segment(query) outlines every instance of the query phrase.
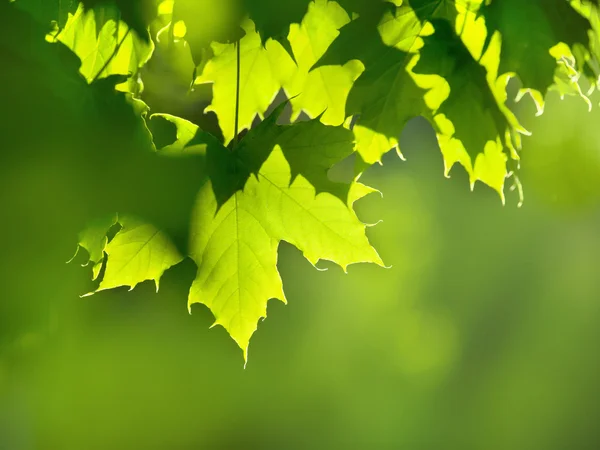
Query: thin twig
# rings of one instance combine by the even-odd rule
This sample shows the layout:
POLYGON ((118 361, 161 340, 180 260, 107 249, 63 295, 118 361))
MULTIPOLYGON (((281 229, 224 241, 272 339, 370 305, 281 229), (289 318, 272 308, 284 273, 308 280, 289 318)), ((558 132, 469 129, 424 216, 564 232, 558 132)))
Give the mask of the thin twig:
POLYGON ((129 27, 127 31, 121 40, 116 46, 112 54, 111 55, 105 63, 92 80, 91 84, 92 83, 94 83, 107 68, 114 58, 119 51, 125 40, 128 36, 131 30, 129 27))
POLYGON ((233 148, 237 147, 238 140, 239 114, 240 92, 240 84, 241 72, 240 68, 241 52, 240 48, 241 46, 241 39, 236 42, 237 62, 236 90, 235 116, 234 131, 233 148))

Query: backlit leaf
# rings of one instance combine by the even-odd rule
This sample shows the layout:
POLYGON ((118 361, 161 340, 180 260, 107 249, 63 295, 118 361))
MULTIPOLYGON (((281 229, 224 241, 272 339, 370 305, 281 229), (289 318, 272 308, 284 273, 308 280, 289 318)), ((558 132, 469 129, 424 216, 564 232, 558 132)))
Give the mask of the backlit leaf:
MULTIPOLYGON (((82 64, 80 71, 89 82, 112 75, 133 75, 150 59, 154 47, 152 42, 144 42, 138 37, 132 33, 125 23, 108 20, 99 28, 94 10, 85 10, 81 5, 74 14, 69 14, 66 25, 56 36, 52 35, 49 40, 61 42, 71 49, 81 60, 82 64)), ((118 86, 118 89, 125 91, 135 91, 137 82, 134 78, 118 86)))
POLYGON ((210 178, 200 191, 193 215, 190 254, 198 266, 198 272, 190 291, 189 304, 200 302, 208 306, 215 316, 215 323, 223 326, 242 349, 246 358, 249 339, 256 329, 259 319, 266 316, 267 301, 271 298, 285 299, 280 278, 276 268, 278 243, 284 240, 297 247, 311 263, 315 264, 321 259, 333 261, 345 269, 350 264, 360 262, 382 263, 376 252, 370 245, 365 235, 365 225, 359 221, 352 209, 354 201, 373 191, 360 183, 347 184, 348 197, 346 202, 328 192, 317 193, 307 178, 301 174, 303 168, 292 169, 285 155, 294 155, 302 149, 305 157, 311 159, 311 152, 327 152, 328 147, 294 147, 294 139, 286 133, 294 133, 299 125, 310 126, 325 138, 329 132, 345 139, 335 145, 345 145, 346 151, 333 148, 332 160, 352 152, 352 134, 342 128, 325 126, 316 121, 287 126, 277 126, 272 115, 267 120, 249 133, 240 144, 239 151, 232 152, 224 147, 216 148, 214 156, 208 153, 209 165, 214 167, 210 178), (215 181, 229 178, 233 188, 225 198, 221 195, 223 188, 216 190, 215 181))
MULTIPOLYGON (((283 81, 293 69, 294 63, 279 43, 271 40, 264 45, 252 22, 247 20, 243 25, 246 34, 240 41, 240 84, 239 107, 239 131, 249 128, 257 115, 262 118, 281 87, 283 81)), ((206 111, 214 111, 217 115, 226 143, 230 142, 234 136, 236 107, 237 55, 236 44, 227 44, 213 43, 214 57, 207 63, 202 72, 195 81, 196 84, 213 83, 213 101, 206 111)))
POLYGON ((107 254, 106 269, 103 277, 96 292, 117 287, 128 286, 131 290, 138 284, 147 280, 153 280, 158 291, 160 278, 167 269, 182 261, 183 257, 165 233, 139 219, 126 216, 119 218, 119 223, 122 227, 112 240, 105 246, 104 250, 107 254))

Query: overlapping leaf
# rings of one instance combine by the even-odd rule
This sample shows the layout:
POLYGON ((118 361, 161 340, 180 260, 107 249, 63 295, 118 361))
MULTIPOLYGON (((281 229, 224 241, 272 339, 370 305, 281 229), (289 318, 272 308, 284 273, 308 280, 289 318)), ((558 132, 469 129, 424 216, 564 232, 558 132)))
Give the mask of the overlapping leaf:
POLYGON ((234 153, 221 146, 208 151, 210 181, 201 189, 194 215, 191 255, 198 265, 198 274, 190 292, 189 303, 202 302, 215 313, 216 323, 225 327, 240 346, 246 352, 249 339, 255 329, 259 318, 266 316, 266 305, 269 298, 284 299, 279 276, 275 268, 278 241, 284 240, 299 248, 307 259, 315 265, 320 258, 334 261, 345 269, 350 263, 371 262, 381 264, 381 260, 366 238, 365 229, 352 210, 353 201, 373 191, 362 184, 337 185, 327 180, 326 173, 331 164, 352 153, 352 133, 342 128, 323 125, 316 120, 289 126, 275 125, 281 107, 248 134, 234 153), (222 186, 222 179, 231 179, 230 185, 222 186))
MULTIPOLYGON (((277 252, 279 241, 284 240, 299 248, 311 263, 316 264, 321 259, 335 262, 345 270, 348 265, 360 262, 370 262, 382 265, 382 261, 367 239, 364 224, 360 222, 352 208, 354 202, 375 190, 357 182, 348 184, 332 182, 326 175, 330 167, 353 152, 353 137, 350 131, 341 127, 326 126, 317 120, 284 126, 275 124, 284 104, 259 125, 250 131, 233 152, 186 120, 165 116, 177 126, 177 141, 162 150, 168 153, 192 151, 205 156, 207 177, 199 192, 193 209, 189 253, 198 266, 198 272, 190 291, 189 304, 202 303, 208 306, 215 316, 215 323, 224 326, 246 355, 250 337, 256 329, 259 319, 266 316, 267 301, 273 297, 285 301, 281 280, 277 270, 277 252)), ((180 261, 181 257, 163 234, 152 226, 128 218, 119 221, 123 227, 103 249, 107 256, 106 269, 98 290, 125 285, 132 287, 145 279, 154 279, 157 283, 164 270, 180 261)), ((105 241, 95 239, 86 248, 95 253, 105 241)))
POLYGON ((342 66, 332 66, 320 67, 311 71, 312 66, 318 61, 339 34, 338 30, 349 22, 348 14, 336 3, 326 0, 316 0, 310 3, 307 13, 304 17, 301 24, 291 26, 289 40, 296 58, 297 66, 291 70, 290 75, 284 80, 283 85, 292 105, 292 120, 295 120, 302 111, 312 117, 320 115, 322 123, 337 125, 342 124, 346 118, 344 107, 346 99, 354 81, 362 71, 361 63, 353 60, 342 66))
POLYGON ((398 145, 398 137, 403 127, 412 117, 429 114, 424 98, 426 91, 417 85, 410 72, 410 68, 415 63, 416 49, 422 44, 417 40, 423 29, 423 25, 412 8, 405 6, 396 9, 382 3, 377 12, 360 17, 341 29, 339 38, 332 44, 316 66, 320 67, 335 64, 343 64, 354 59, 360 60, 365 66, 365 70, 352 87, 345 108, 346 116, 359 115, 354 127, 357 141, 357 150, 366 163, 371 164, 380 160, 382 155, 398 145))
MULTIPOLYGON (((154 46, 152 42, 145 42, 130 32, 130 28, 123 22, 116 21, 111 19, 99 24, 94 9, 86 10, 81 5, 74 14, 70 14, 64 28, 49 36, 48 40, 61 42, 71 49, 81 60, 81 73, 90 82, 96 79, 103 78, 113 75, 126 75, 130 76, 137 73, 138 69, 148 61, 152 54, 154 46)), ((121 84, 118 89, 131 92, 137 91, 137 81, 133 78, 127 83, 121 84)))
MULTIPOLYGON (((182 261, 182 256, 166 234, 152 225, 140 220, 129 216, 125 216, 118 219, 121 228, 110 242, 106 242, 106 237, 97 232, 91 241, 82 240, 79 244, 90 252, 90 258, 97 257, 96 252, 101 249, 107 256, 106 269, 98 287, 95 292, 125 286, 132 289, 138 284, 147 280, 153 280, 158 291, 160 278, 166 270, 182 261)), ((84 235, 93 233, 94 227, 87 229, 84 235)))
POLYGON ((317 65, 338 64, 356 58, 364 63, 365 70, 352 87, 346 105, 346 115, 357 115, 354 130, 357 140, 357 150, 368 165, 380 160, 382 155, 398 144, 398 138, 404 126, 411 118, 421 115, 429 118, 434 124, 445 159, 447 173, 455 162, 460 162, 470 174, 472 182, 479 179, 493 187, 502 195, 506 168, 506 156, 502 154, 506 143, 507 154, 512 154, 514 132, 520 129, 512 114, 503 105, 503 93, 495 93, 495 77, 487 75, 487 69, 478 62, 454 31, 459 15, 463 17, 461 33, 465 33, 465 26, 477 18, 471 9, 457 6, 454 2, 414 0, 396 9, 383 4, 379 13, 358 18, 342 29, 340 35, 317 65), (486 125, 487 117, 491 117, 491 125, 486 125), (496 145, 493 151, 488 143, 496 145))
POLYGON ((435 30, 431 36, 424 37, 425 44, 420 53, 420 58, 413 71, 418 74, 436 75, 442 78, 439 88, 441 103, 435 110, 433 121, 438 137, 438 141, 445 158, 446 170, 450 169, 455 162, 461 163, 469 172, 472 183, 481 180, 497 190, 503 198, 504 181, 507 175, 506 162, 509 157, 514 156, 514 148, 519 142, 518 133, 527 133, 520 126, 514 116, 504 104, 505 99, 504 86, 496 87, 494 72, 490 72, 485 57, 481 57, 478 62, 446 21, 432 20, 435 30))
POLYGON ((237 73, 237 52, 236 45, 240 45, 240 81, 238 118, 239 130, 250 128, 252 122, 257 115, 262 118, 281 87, 284 80, 293 69, 293 62, 278 42, 271 40, 264 45, 252 22, 247 20, 243 25, 246 35, 236 44, 227 44, 213 43, 214 57, 207 63, 202 72, 195 81, 196 84, 213 83, 213 101, 206 111, 214 111, 217 115, 226 143, 230 142, 234 136, 236 111, 237 73))
MULTIPOLYGON (((480 1, 432 0, 412 0, 405 2, 367 2, 360 0, 340 2, 349 12, 359 12, 359 16, 344 26, 348 19, 336 3, 317 0, 311 3, 300 25, 292 25, 288 39, 298 64, 294 69, 281 57, 270 60, 279 62, 280 71, 262 71, 269 86, 259 92, 264 96, 255 111, 261 116, 280 85, 292 99, 293 119, 302 111, 313 117, 321 113, 323 123, 342 123, 345 118, 353 116, 357 150, 366 164, 381 161, 382 154, 398 146, 398 137, 404 126, 411 118, 421 115, 429 118, 435 126, 445 159, 446 174, 457 161, 468 170, 472 183, 480 180, 496 189, 503 198, 504 179, 508 174, 506 160, 516 157, 520 142, 518 133, 526 133, 506 106, 505 74, 523 74, 527 85, 537 63, 523 55, 528 48, 546 63, 545 86, 534 83, 530 89, 555 89, 565 93, 581 93, 571 52, 575 44, 587 45, 591 23, 566 1, 557 0, 556 10, 535 16, 543 18, 541 26, 528 28, 521 25, 523 38, 509 30, 518 20, 512 21, 510 14, 531 17, 529 13, 542 7, 538 2, 529 2, 525 11, 512 3, 496 1, 486 4, 480 1), (417 73, 414 68, 423 52, 438 55, 450 69, 421 62, 417 73), (546 30, 543 41, 534 39, 539 30, 546 30), (564 13, 565 23, 558 22, 557 17, 564 13), (512 58, 524 67, 515 67, 512 58), (313 71, 306 70, 313 63, 313 71)), ((223 119, 222 127, 232 129, 232 115, 224 110, 234 111, 233 100, 225 108, 222 94, 215 97, 212 108, 223 119)), ((228 62, 220 67, 221 73, 228 66, 229 78, 233 79, 233 46, 230 46, 228 62)), ((251 122, 251 114, 240 114, 244 126, 251 122)), ((234 88, 231 82, 226 90, 230 94, 234 88)), ((286 19, 277 20, 279 24, 288 23, 286 19)), ((263 57, 269 54, 262 49, 263 57)))
POLYGON ((532 0, 524 2, 519 0, 494 1, 482 7, 480 13, 485 19, 488 30, 488 42, 496 31, 500 33, 502 43, 500 56, 499 75, 509 73, 518 75, 524 88, 538 91, 537 99, 542 100, 548 89, 554 84, 557 58, 549 51, 562 42, 570 49, 577 45, 585 47, 589 45, 589 32, 592 31, 591 23, 571 6, 568 0, 532 0))
POLYGON ((288 35, 291 24, 301 22, 307 10, 311 0, 289 0, 285 1, 275 0, 243 0, 244 6, 250 17, 256 25, 256 29, 260 36, 264 44, 269 39, 273 39, 279 42, 290 54, 293 58, 294 54, 288 40, 288 35))

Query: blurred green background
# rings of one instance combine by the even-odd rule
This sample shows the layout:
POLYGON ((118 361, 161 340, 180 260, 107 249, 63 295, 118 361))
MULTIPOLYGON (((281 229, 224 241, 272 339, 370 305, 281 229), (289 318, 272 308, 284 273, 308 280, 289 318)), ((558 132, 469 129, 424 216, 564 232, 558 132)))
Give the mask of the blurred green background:
MULTIPOLYGON (((290 305, 273 300, 250 345, 248 366, 244 369, 241 352, 222 328, 209 329, 213 318, 204 306, 195 305, 190 316, 186 310, 187 291, 195 270, 189 261, 167 272, 156 295, 153 283, 143 283, 133 291, 117 290, 81 299, 77 295, 90 291, 89 269, 66 263, 75 249, 76 235, 70 243, 38 238, 38 229, 51 230, 68 221, 71 210, 59 211, 35 200, 39 194, 68 197, 73 205, 86 204, 85 194, 46 176, 48 167, 34 159, 3 176, 1 196, 5 211, 0 271, 4 281, 0 322, 0 450, 57 449, 426 449, 547 450, 600 449, 600 126, 600 95, 591 98, 596 108, 590 113, 581 99, 561 100, 551 93, 545 115, 536 118, 528 98, 518 105, 520 118, 534 136, 525 139, 521 175, 525 189, 525 206, 517 209, 518 195, 510 193, 504 207, 494 191, 479 184, 470 192, 466 173, 456 166, 447 180, 433 131, 424 120, 413 120, 404 131, 400 142, 407 163, 389 153, 381 167, 372 167, 361 179, 383 191, 383 198, 373 195, 357 204, 361 219, 370 223, 384 221, 367 231, 390 269, 364 265, 352 266, 347 275, 334 265, 317 272, 291 245, 281 244, 279 266, 290 305)), ((151 78, 145 96, 151 106, 163 111, 187 107, 178 97, 153 99, 151 78)))

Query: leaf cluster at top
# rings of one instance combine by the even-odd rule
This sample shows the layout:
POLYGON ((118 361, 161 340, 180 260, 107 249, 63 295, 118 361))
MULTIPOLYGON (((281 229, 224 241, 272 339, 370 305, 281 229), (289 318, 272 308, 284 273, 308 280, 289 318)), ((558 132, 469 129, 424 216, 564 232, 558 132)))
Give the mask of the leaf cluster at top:
MULTIPOLYGON (((23 10, 48 27, 45 43, 77 56, 80 77, 131 112, 130 130, 146 138, 146 156, 195 170, 188 211, 189 229, 183 246, 173 244, 169 230, 147 217, 137 218, 132 210, 118 208, 92 222, 79 236, 79 246, 87 250, 99 290, 159 280, 165 270, 189 256, 198 268, 187 303, 205 303, 247 356, 248 343, 271 298, 285 299, 277 266, 277 248, 282 239, 296 246, 313 265, 324 258, 344 267, 361 261, 384 265, 366 237, 365 226, 354 213, 353 203, 374 190, 357 181, 361 173, 393 148, 399 153, 399 136, 407 122, 422 115, 431 123, 444 157, 446 175, 457 162, 468 172, 472 187, 477 180, 495 189, 503 200, 507 179, 520 189, 517 173, 522 134, 528 134, 508 105, 507 83, 512 77, 520 80, 519 97, 528 94, 542 113, 545 95, 552 90, 586 99, 586 91, 596 86, 599 74, 599 2, 582 0, 337 0, 148 0, 128 1, 114 0, 50 1, 19 0, 3 6, 3 15, 23 10), (212 93, 204 112, 216 116, 218 127, 163 111, 144 101, 144 80, 152 80, 154 60, 166 59, 173 84, 183 84, 190 93, 209 85, 212 93), (330 181, 327 171, 353 153, 356 157, 355 179, 345 183, 330 181), (115 226, 120 227, 112 239, 107 238, 115 226), (290 114, 289 124, 282 124, 284 114, 290 114)), ((40 39, 38 58, 50 52, 40 39)))

